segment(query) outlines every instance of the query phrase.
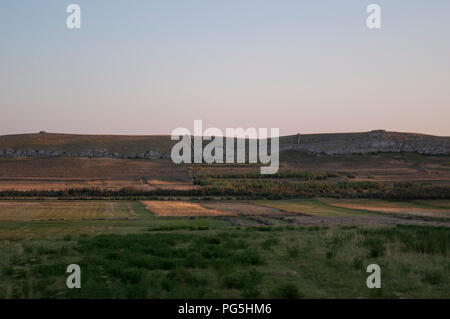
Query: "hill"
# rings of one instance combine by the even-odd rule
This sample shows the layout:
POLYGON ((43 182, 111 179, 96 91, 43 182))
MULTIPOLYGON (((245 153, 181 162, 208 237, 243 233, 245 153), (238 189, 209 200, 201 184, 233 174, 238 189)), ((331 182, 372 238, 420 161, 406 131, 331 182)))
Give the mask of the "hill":
MULTIPOLYGON (((141 158, 153 159, 170 156, 171 147, 175 142, 167 135, 134 136, 118 135, 85 135, 49 133, 45 133, 10 135, 0 136, 0 157, 50 157, 57 156, 80 157, 125 158, 141 158)), ((318 154, 336 155, 341 154, 364 154, 384 152, 394 153, 401 152, 416 152, 421 154, 440 155, 450 154, 450 137, 441 137, 423 134, 390 132, 382 130, 370 131, 372 132, 352 133, 310 134, 286 136, 280 138, 280 151, 297 150, 318 154)))

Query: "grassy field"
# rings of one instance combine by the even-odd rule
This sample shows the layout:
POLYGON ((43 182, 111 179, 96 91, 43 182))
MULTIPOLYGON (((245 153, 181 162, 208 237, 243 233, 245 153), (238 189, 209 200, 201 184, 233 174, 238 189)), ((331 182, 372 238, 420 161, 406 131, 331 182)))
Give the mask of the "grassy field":
MULTIPOLYGON (((173 212, 189 204, 168 201, 160 202, 161 209, 171 211, 171 217, 161 217, 146 210, 140 202, 112 201, 55 201, 51 202, 1 202, 0 214, 11 216, 0 223, 0 297, 9 298, 243 298, 450 298, 450 227, 413 226, 373 227, 364 225, 352 226, 303 226, 283 220, 273 225, 265 224, 253 217, 272 219, 294 214, 268 207, 277 203, 262 202, 194 203, 196 209, 211 206, 210 210, 226 207, 237 216, 198 217, 173 217, 173 212), (72 263, 80 264, 82 274, 82 288, 72 290, 65 287, 66 267, 72 263), (365 269, 371 262, 380 265, 382 270, 382 289, 368 289, 365 284, 367 276, 365 269), (44 214, 44 210, 53 213, 31 222, 25 215, 44 214), (15 203, 17 210, 10 210, 15 203), (72 214, 78 218, 68 218, 72 214)), ((322 218, 318 207, 321 200, 292 203, 299 212, 311 212, 310 218, 322 218)), ((347 209, 336 207, 336 211, 325 211, 327 218, 339 218, 347 209)), ((446 202, 427 202, 414 205, 435 205, 446 206, 446 202)))

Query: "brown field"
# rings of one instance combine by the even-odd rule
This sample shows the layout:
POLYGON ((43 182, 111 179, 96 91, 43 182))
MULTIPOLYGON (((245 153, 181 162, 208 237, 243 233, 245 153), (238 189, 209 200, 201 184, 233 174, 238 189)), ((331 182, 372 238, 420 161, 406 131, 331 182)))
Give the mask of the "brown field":
POLYGON ((134 202, 118 201, 113 202, 105 201, 0 201, 0 221, 27 221, 60 220, 92 220, 105 219, 109 220, 120 219, 135 219, 137 216, 136 210, 139 209, 134 202))
MULTIPOLYGON (((404 219, 403 215, 379 214, 369 213, 363 210, 356 210, 331 206, 326 204, 324 199, 306 199, 302 200, 294 200, 270 201, 266 200, 247 202, 249 201, 229 201, 225 202, 215 201, 210 201, 201 203, 202 207, 234 213, 252 222, 254 226, 267 225, 277 225, 284 224, 304 226, 319 225, 341 225, 388 226, 401 225, 441 226, 450 227, 450 222, 439 219, 429 219, 425 220, 418 216, 406 215, 409 217, 404 219)), ((233 222, 236 226, 243 226, 242 220, 235 219, 233 222)))
MULTIPOLYGON (((410 202, 394 202, 378 200, 373 200, 355 199, 347 200, 341 199, 337 200, 331 199, 322 199, 323 202, 330 206, 354 210, 387 213, 397 215, 408 215, 421 217, 442 218, 450 218, 450 208, 447 209, 443 208, 426 207, 410 202)), ((443 205, 443 202, 448 204, 448 201, 438 201, 443 205)), ((430 206, 433 206, 432 201, 428 201, 430 206)))
POLYGON ((194 203, 190 203, 182 201, 142 201, 141 203, 150 211, 158 217, 172 217, 195 216, 235 216, 236 214, 229 212, 222 211, 214 209, 210 209, 203 207, 198 204, 194 203))
POLYGON ((244 215, 247 216, 257 216, 273 218, 280 217, 288 216, 290 215, 295 216, 295 214, 290 214, 279 210, 275 208, 268 207, 259 205, 251 202, 243 201, 228 201, 224 202, 214 201, 200 203, 202 206, 209 209, 214 209, 222 211, 227 211, 231 213, 244 215))
MULTIPOLYGON (((279 172, 288 171, 310 172, 317 171, 338 173, 341 177, 329 179, 328 181, 346 180, 348 174, 352 173, 356 176, 351 181, 405 182, 406 181, 429 182, 438 185, 450 185, 450 168, 448 164, 450 156, 429 156, 412 153, 386 153, 359 155, 351 155, 319 156, 300 151, 291 150, 280 152, 280 165, 279 172)), ((259 165, 238 165, 191 165, 190 170, 192 175, 212 175, 217 174, 221 175, 232 174, 255 173, 259 172, 259 165)))
POLYGON ((445 164, 449 161, 450 156, 429 156, 413 153, 385 153, 358 155, 317 156, 297 151, 286 151, 279 156, 282 163, 282 169, 294 171, 322 171, 339 173, 344 180, 347 174, 352 173, 356 175, 353 181, 405 182, 406 181, 421 181, 432 182, 433 184, 446 185, 450 185, 450 168, 445 164))
POLYGON ((21 179, 82 179, 91 180, 95 179, 118 180, 156 179, 165 181, 169 180, 174 181, 185 181, 190 180, 189 172, 187 166, 179 165, 175 165, 170 159, 164 160, 144 160, 126 159, 92 158, 56 157, 54 158, 20 158, 16 159, 0 158, 0 178, 4 179, 8 178, 21 179))
POLYGON ((94 180, 72 179, 61 179, 47 180, 35 179, 31 180, 27 179, 0 179, 0 190, 8 190, 12 189, 21 191, 34 190, 63 190, 73 188, 93 188, 113 190, 118 190, 122 188, 130 188, 147 191, 156 189, 155 188, 141 180, 94 180))
POLYGON ((184 190, 195 189, 200 188, 200 186, 192 184, 192 181, 182 182, 163 181, 159 180, 146 180, 145 182, 147 186, 153 189, 175 190, 184 190))
POLYGON ((438 208, 443 208, 450 209, 450 200, 416 200, 418 201, 414 201, 414 202, 419 204, 433 207, 438 208))
MULTIPOLYGON (((199 187, 192 184, 192 175, 238 174, 242 173, 259 172, 259 165, 252 164, 240 165, 176 165, 169 159, 142 160, 134 159, 90 158, 56 157, 54 158, 0 158, 0 190, 63 190, 69 188, 95 188, 115 190, 122 188, 134 188, 138 190, 172 189, 177 190, 195 189, 199 187)), ((430 182, 437 185, 450 185, 450 177, 449 156, 426 156, 418 154, 406 154, 388 153, 365 155, 319 156, 297 151, 285 151, 280 154, 280 172, 287 171, 317 171, 338 173, 340 177, 327 179, 323 182, 335 182, 340 180, 392 182, 399 181, 411 181, 430 182), (354 175, 353 180, 346 177, 350 173, 354 175)), ((298 180, 294 178, 288 180, 294 182, 298 180)))
POLYGON ((170 160, 141 160, 97 158, 62 158, 24 158, 14 159, 0 158, 0 191, 13 189, 22 191, 31 190, 62 190, 70 188, 93 188, 116 190, 123 188, 132 188, 147 191, 157 189, 185 189, 196 188, 193 184, 187 166, 173 164, 170 160))

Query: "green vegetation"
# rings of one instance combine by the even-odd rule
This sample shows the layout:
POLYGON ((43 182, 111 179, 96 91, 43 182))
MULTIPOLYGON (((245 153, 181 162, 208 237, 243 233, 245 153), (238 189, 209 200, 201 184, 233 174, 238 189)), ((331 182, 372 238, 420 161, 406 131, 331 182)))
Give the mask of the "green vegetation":
POLYGON ((450 272, 450 228, 400 226, 387 228, 270 226, 258 227, 236 227, 224 220, 212 218, 197 218, 159 219, 149 218, 140 220, 117 221, 15 222, 5 222, 0 225, 2 236, 0 242, 0 297, 7 298, 220 298, 361 298, 381 297, 386 298, 450 298, 450 272), (366 287, 366 266, 373 262, 382 266, 382 288, 375 293, 366 287), (68 289, 65 285, 67 264, 78 263, 82 270, 82 289, 68 289), (17 229, 21 229, 21 237, 17 237, 17 229))
POLYGON ((330 177, 336 177, 340 176, 336 173, 326 172, 308 172, 288 171, 285 171, 274 174, 261 174, 258 172, 236 173, 224 174, 218 174, 200 175, 194 176, 194 184, 197 185, 208 184, 203 181, 205 180, 210 179, 278 179, 289 178, 305 180, 311 181, 316 180, 325 180, 330 177))
POLYGON ((62 190, 31 190, 27 191, 9 190, 0 191, 0 199, 11 199, 28 197, 41 198, 48 197, 74 199, 100 199, 104 198, 125 199, 155 199, 159 196, 172 197, 185 197, 230 196, 242 199, 274 199, 310 197, 357 198, 372 198, 405 200, 418 199, 450 199, 450 186, 438 186, 408 182, 391 184, 371 181, 359 182, 344 181, 332 183, 312 181, 306 182, 294 182, 266 180, 250 180, 202 179, 201 183, 203 187, 184 190, 166 189, 159 189, 148 191, 130 188, 123 188, 119 190, 108 190, 96 188, 78 188, 62 190))

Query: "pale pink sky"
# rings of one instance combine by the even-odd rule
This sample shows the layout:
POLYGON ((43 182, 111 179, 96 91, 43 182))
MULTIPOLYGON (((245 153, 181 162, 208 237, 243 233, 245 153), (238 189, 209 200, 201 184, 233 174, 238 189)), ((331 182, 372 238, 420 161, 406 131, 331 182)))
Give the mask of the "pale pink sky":
POLYGON ((70 30, 65 27, 65 5, 59 1, 7 1, 0 2, 0 135, 44 130, 52 132, 110 134, 169 134, 174 128, 182 126, 192 130, 195 118, 203 120, 204 127, 279 127, 281 134, 362 131, 382 129, 450 136, 450 2, 442 0, 430 1, 378 1, 382 9, 382 30, 368 30, 365 24, 367 1, 260 1, 252 0, 208 1, 204 0, 182 1, 78 1, 82 10, 82 29, 70 30))

